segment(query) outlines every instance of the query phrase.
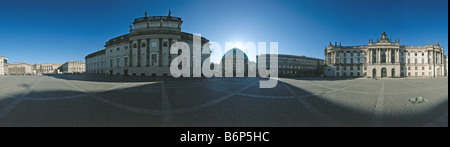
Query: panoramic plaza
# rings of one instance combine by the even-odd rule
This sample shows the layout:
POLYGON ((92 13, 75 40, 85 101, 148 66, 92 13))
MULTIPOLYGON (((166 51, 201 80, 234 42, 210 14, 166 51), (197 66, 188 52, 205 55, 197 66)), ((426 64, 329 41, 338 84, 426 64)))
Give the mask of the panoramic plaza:
POLYGON ((294 78, 280 78, 276 88, 266 89, 259 88, 259 80, 268 80, 259 78, 194 78, 132 77, 94 75, 52 75, 48 76, 0 76, 0 126, 167 126, 171 127, 210 126, 277 127, 282 126, 388 126, 448 126, 448 77, 430 78, 420 78, 368 79, 364 78, 352 79, 294 78))

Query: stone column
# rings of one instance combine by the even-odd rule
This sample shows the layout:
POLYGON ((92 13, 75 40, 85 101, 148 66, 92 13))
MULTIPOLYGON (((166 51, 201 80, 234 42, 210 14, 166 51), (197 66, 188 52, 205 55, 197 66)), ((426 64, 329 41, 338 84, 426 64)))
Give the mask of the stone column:
POLYGON ((138 40, 137 47, 137 67, 140 67, 141 65, 141 40, 138 40))
POLYGON ((398 63, 399 63, 400 56, 399 55, 399 49, 396 49, 395 54, 396 58, 395 56, 395 62, 398 63))
POLYGON ((444 68, 445 70, 444 65, 444 53, 445 52, 441 51, 441 59, 440 57, 441 61, 441 77, 445 76, 444 75, 444 68))
POLYGON ((388 52, 384 54, 386 54, 386 63, 391 63, 390 57, 391 59, 391 54, 390 53, 391 49, 387 49, 386 52, 388 52))
POLYGON ((133 51, 132 53, 133 47, 132 46, 132 42, 129 42, 129 47, 128 45, 129 53, 129 59, 128 63, 129 67, 132 67, 133 61, 132 63, 133 60, 132 55, 133 57, 133 51))
POLYGON ((377 49, 377 63, 381 63, 380 58, 381 60, 381 49, 377 49))
POLYGON ((336 57, 337 59, 336 55, 336 51, 334 51, 333 54, 333 62, 332 60, 333 64, 336 64, 336 57))

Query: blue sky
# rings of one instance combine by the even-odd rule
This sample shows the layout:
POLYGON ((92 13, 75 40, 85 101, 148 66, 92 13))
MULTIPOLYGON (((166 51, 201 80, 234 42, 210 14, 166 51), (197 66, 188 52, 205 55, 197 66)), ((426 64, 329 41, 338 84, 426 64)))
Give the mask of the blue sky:
POLYGON ((425 45, 427 41, 438 41, 445 46, 447 55, 448 39, 448 0, 376 0, 372 1, 362 0, 169 0, 165 1, 157 0, 43 0, 36 1, 30 0, 0 0, 0 54, 8 58, 10 62, 45 63, 63 63, 67 61, 78 60, 84 61, 86 55, 102 48, 106 40, 128 33, 129 25, 134 18, 143 17, 146 10, 148 14, 157 16, 166 15, 170 8, 173 16, 181 17, 184 21, 182 31, 192 33, 197 33, 224 46, 227 41, 279 42, 279 53, 310 56, 319 58, 323 58, 323 50, 329 41, 340 42, 344 45, 366 45, 369 38, 378 39, 383 30, 387 32, 389 38, 400 38, 402 45, 425 45))

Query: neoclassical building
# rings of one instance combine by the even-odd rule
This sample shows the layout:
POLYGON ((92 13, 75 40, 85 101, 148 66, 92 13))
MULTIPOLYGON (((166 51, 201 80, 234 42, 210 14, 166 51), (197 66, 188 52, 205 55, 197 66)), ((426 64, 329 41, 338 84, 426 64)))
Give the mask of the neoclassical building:
MULTIPOLYGON (((86 63, 86 73, 97 74, 135 76, 170 76, 170 65, 173 59, 182 54, 180 50, 177 54, 170 54, 170 48, 172 44, 179 41, 187 43, 190 48, 190 57, 182 57, 185 58, 190 58, 191 69, 194 66, 192 61, 200 59, 202 63, 208 56, 203 55, 197 56, 192 53, 194 45, 193 41, 194 35, 189 33, 182 32, 181 27, 183 22, 181 18, 172 16, 171 15, 170 10, 168 16, 147 16, 147 11, 144 17, 134 19, 134 23, 130 24, 130 33, 108 40, 105 45, 105 49, 92 53, 85 57, 86 63)), ((202 48, 205 43, 210 41, 202 37, 200 38, 202 46, 194 46, 202 48)))
POLYGON ((4 58, 4 56, 0 56, 0 76, 2 76, 6 74, 5 69, 5 64, 7 64, 7 60, 8 59, 4 58))
POLYGON ((63 72, 60 70, 62 70, 61 68, 63 64, 34 64, 32 65, 33 71, 33 73, 36 74, 40 73, 45 74, 57 74, 63 72))
POLYGON ((324 75, 328 77, 375 77, 379 78, 386 77, 439 77, 444 75, 445 66, 444 53, 444 47, 441 47, 438 42, 429 44, 425 46, 416 46, 400 45, 400 39, 393 40, 387 37, 386 33, 384 31, 379 39, 374 42, 373 39, 369 39, 368 45, 354 46, 342 46, 341 43, 330 44, 325 49, 324 53, 326 66, 324 70, 324 75))
POLYGON ((68 62, 67 62, 63 64, 62 63, 61 70, 62 68, 61 72, 66 74, 85 73, 86 69, 85 68, 85 62, 77 61, 70 61, 68 62))
MULTIPOLYGON (((278 54, 278 69, 277 67, 279 77, 318 77, 322 75, 323 73, 324 62, 323 59, 320 59, 311 57, 292 55, 282 54, 278 54)), ((257 62, 259 68, 259 64, 262 64, 262 68, 270 67, 271 60, 274 60, 270 58, 270 54, 263 54, 257 56, 257 60, 259 59, 263 59, 263 57, 266 61, 266 64, 261 63, 257 62)), ((274 63, 273 61, 271 62, 274 63)))
POLYGON ((8 70, 7 74, 10 75, 31 75, 33 74, 32 67, 32 66, 26 63, 22 62, 18 63, 8 63, 7 66, 8 70))

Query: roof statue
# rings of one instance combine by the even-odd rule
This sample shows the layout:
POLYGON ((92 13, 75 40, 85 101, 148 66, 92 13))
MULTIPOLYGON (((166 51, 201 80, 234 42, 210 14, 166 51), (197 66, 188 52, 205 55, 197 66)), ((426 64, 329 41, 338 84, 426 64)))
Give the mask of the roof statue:
POLYGON ((145 17, 147 17, 147 11, 145 11, 145 17))
POLYGON ((387 38, 387 36, 385 32, 383 30, 383 33, 381 35, 381 40, 386 40, 387 38))

